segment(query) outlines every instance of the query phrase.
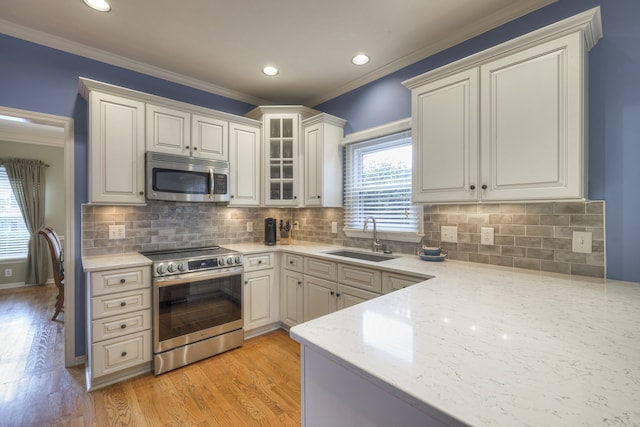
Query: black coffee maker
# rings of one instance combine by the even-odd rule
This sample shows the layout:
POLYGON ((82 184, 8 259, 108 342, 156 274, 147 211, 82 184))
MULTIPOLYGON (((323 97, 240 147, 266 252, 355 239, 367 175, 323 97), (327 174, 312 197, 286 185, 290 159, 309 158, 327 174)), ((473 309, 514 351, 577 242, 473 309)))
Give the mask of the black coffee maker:
POLYGON ((276 228, 276 218, 265 218, 265 245, 271 246, 276 244, 276 235, 277 237, 276 228))

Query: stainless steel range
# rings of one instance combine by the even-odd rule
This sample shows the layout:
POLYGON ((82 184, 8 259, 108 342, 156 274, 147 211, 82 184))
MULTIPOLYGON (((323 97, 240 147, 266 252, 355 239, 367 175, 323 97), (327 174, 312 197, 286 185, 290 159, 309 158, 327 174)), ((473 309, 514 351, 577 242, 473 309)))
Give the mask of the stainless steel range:
POLYGON ((243 272, 243 258, 241 253, 217 246, 176 250, 142 252, 142 254, 152 260, 153 278, 154 374, 159 374, 243 345, 244 339, 242 294, 243 272))

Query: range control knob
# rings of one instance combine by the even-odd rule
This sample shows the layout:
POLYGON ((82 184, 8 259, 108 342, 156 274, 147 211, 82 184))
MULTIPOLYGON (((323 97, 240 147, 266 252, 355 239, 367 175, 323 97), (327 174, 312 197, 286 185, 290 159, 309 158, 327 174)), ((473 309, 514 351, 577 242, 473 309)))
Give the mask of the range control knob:
POLYGON ((168 272, 173 273, 176 271, 177 267, 175 264, 170 263, 168 266, 168 272))
POLYGON ((182 272, 188 270, 188 264, 185 262, 183 262, 178 265, 178 270, 182 272))
POLYGON ((218 263, 220 266, 224 266, 225 264, 225 260, 224 258, 220 258, 218 259, 218 263))
POLYGON ((157 266, 156 270, 158 274, 162 275, 166 273, 167 271, 167 266, 163 264, 161 264, 157 266))
POLYGON ((242 261, 240 256, 236 256, 235 259, 235 263, 237 264, 241 264, 242 261))
POLYGON ((234 263, 234 258, 232 257, 228 257, 226 263, 227 261, 227 265, 233 265, 234 263))

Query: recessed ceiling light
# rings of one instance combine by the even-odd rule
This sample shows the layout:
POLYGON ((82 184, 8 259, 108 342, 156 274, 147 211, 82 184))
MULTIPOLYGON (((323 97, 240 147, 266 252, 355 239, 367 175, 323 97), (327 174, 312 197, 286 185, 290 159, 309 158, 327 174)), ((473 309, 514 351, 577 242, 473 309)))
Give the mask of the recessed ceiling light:
POLYGON ((363 54, 359 54, 355 56, 351 60, 354 65, 363 65, 367 64, 370 60, 370 59, 367 55, 363 54))
POLYGON ((108 4, 106 0, 84 0, 85 4, 86 4, 93 9, 103 12, 107 12, 111 10, 111 6, 108 4))
POLYGON ((262 69, 264 74, 270 76, 274 76, 278 74, 279 72, 279 70, 275 67, 271 66, 267 66, 262 69))

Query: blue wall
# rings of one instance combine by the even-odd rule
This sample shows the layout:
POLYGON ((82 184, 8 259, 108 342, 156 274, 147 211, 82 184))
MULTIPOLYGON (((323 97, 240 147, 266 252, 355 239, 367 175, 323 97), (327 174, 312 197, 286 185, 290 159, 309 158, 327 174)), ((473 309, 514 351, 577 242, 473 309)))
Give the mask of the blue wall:
POLYGON ((87 178, 87 134, 88 130, 87 115, 87 102, 78 95, 78 83, 81 76, 218 110, 241 115, 251 110, 254 106, 117 67, 35 44, 0 34, 0 105, 8 107, 74 118, 75 150, 75 221, 76 227, 75 238, 76 286, 75 290, 76 310, 75 316, 76 334, 76 356, 84 355, 85 344, 85 305, 84 278, 81 261, 81 230, 80 205, 87 202, 88 197, 87 178))
POLYGON ((349 121, 344 132, 349 133, 410 117, 410 91, 401 85, 402 81, 547 25, 597 6, 601 7, 604 36, 590 52, 589 63, 589 199, 606 200, 606 234, 607 274, 609 278, 640 282, 640 220, 636 219, 640 214, 640 108, 640 24, 640 2, 635 0, 597 1, 587 0, 562 0, 396 72, 383 78, 314 107, 349 121))
MULTIPOLYGON (((605 36, 590 53, 590 199, 606 199, 606 215, 608 277, 640 282, 640 225, 634 216, 640 212, 640 192, 635 187, 640 181, 640 145, 637 141, 640 134, 640 86, 637 79, 640 73, 640 26, 635 22, 640 15, 640 3, 635 0, 596 1, 588 0, 561 0, 552 5, 505 25, 316 107, 321 110, 348 120, 346 134, 410 116, 410 92, 401 85, 402 81, 533 30, 596 6, 601 5, 605 36)), ((87 202, 87 104, 78 94, 78 78, 82 76, 101 81, 231 113, 242 115, 254 106, 247 104, 17 39, 0 34, 0 105, 69 117, 75 120, 75 157, 76 279, 76 353, 84 353, 84 284, 80 258, 80 204, 87 202)))

